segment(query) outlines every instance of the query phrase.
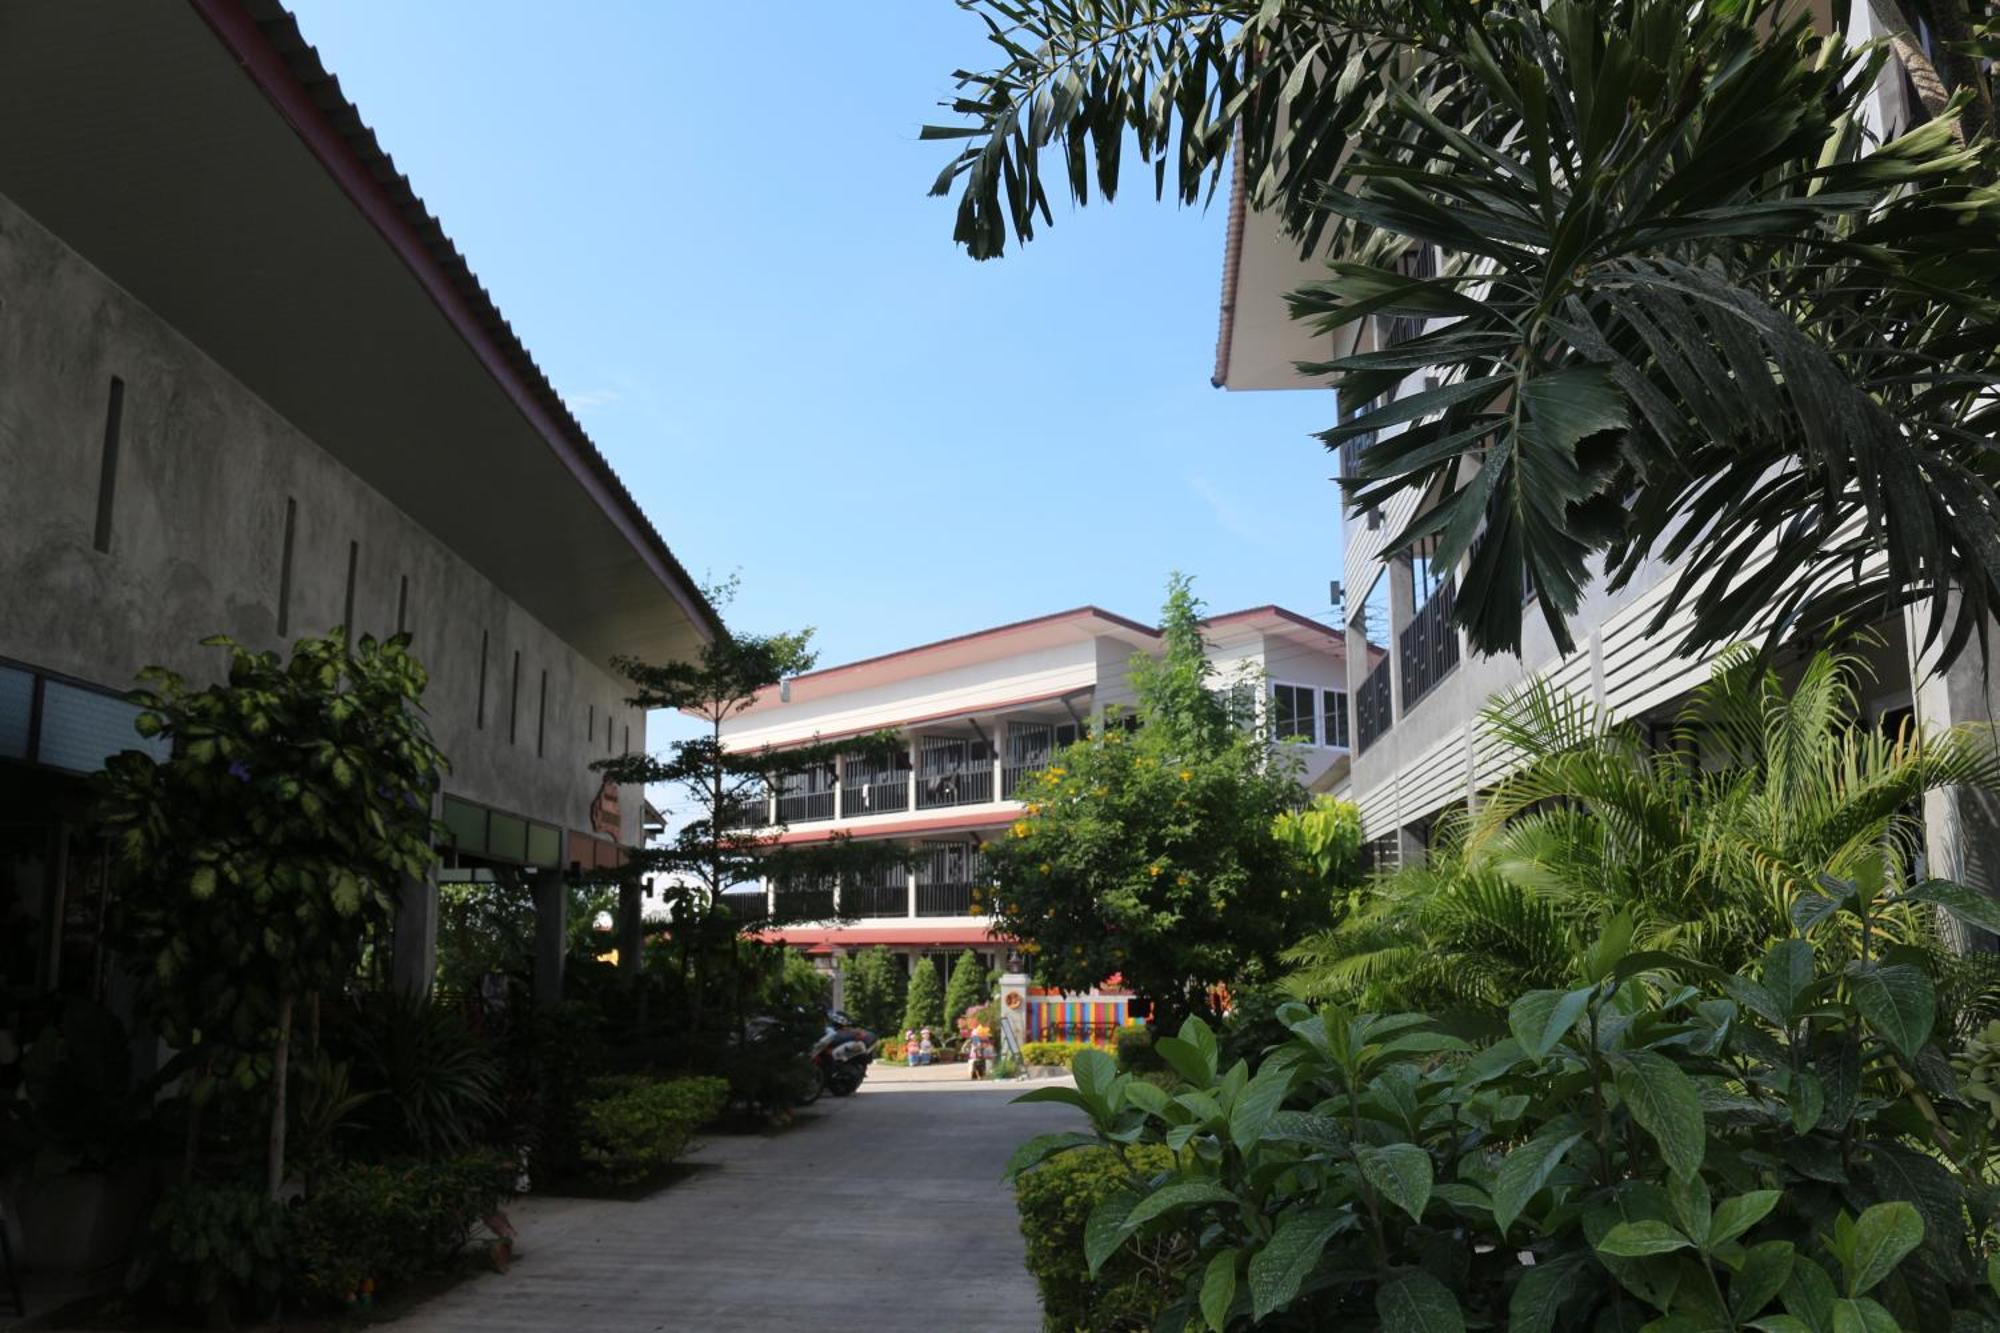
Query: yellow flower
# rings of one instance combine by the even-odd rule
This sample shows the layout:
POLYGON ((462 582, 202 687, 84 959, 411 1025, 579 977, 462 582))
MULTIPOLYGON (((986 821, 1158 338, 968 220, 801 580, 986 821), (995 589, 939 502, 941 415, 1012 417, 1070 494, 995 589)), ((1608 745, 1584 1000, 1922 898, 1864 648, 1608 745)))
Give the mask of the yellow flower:
POLYGON ((1061 766, 1052 766, 1047 771, 1048 775, 1059 778, 1065 775, 1066 769, 1061 766))
POLYGON ((1155 862, 1148 867, 1149 876, 1156 879, 1162 872, 1162 867, 1159 863, 1155 862))
POLYGON ((1179 774, 1180 780, 1184 782, 1190 781, 1192 777, 1192 772, 1188 769, 1182 769, 1179 774))
POLYGON ((1051 863, 1044 861, 1040 866, 1040 872, 1045 875, 1051 873, 1052 868, 1051 863))
POLYGON ((1041 807, 1039 803, 1029 802, 1026 807, 1026 812, 1031 816, 1038 816, 1041 812, 1041 807))
POLYGON ((1016 838, 1025 838, 1029 836, 1031 831, 1031 826, 1025 819, 1014 823, 1011 827, 1012 836, 1016 838))

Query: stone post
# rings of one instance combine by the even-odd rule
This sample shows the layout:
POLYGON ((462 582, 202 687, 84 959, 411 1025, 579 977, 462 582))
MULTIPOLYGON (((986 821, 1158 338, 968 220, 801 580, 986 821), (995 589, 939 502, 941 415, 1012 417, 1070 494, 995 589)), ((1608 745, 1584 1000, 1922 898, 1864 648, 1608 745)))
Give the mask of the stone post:
POLYGON ((636 985, 640 979, 643 966, 644 940, 643 916, 645 889, 644 881, 634 876, 620 883, 615 936, 618 959, 617 969, 621 982, 628 986, 636 985))

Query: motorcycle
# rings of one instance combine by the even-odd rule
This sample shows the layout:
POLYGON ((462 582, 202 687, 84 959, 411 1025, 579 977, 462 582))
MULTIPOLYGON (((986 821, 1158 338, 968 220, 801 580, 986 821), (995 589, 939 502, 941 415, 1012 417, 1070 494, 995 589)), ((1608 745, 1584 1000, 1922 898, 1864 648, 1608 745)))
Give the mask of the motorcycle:
POLYGON ((836 1096, 850 1096, 861 1086, 875 1053, 877 1039, 873 1033, 855 1024, 844 1013, 829 1010, 827 1030, 808 1052, 824 1090, 836 1096))

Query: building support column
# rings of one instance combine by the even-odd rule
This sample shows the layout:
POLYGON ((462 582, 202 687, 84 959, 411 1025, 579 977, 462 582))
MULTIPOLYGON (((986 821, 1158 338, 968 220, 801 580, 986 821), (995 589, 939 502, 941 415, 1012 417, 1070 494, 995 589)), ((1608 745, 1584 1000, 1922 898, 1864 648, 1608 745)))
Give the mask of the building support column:
POLYGON ((534 875, 532 893, 535 918, 533 965, 533 995, 536 1008, 545 1010, 554 1008, 562 999, 567 927, 566 917, 567 905, 566 879, 561 871, 545 869, 534 875))
MULTIPOLYGON (((1954 880, 1989 896, 2000 897, 2000 798, 1980 791, 1948 790, 1925 793, 1923 810, 1926 849, 1924 876, 1954 880)), ((1978 653, 1967 652, 1945 672, 1937 672, 1935 653, 1919 651, 1929 606, 1921 603, 1904 612, 1903 626, 1911 662, 1911 690, 1915 721, 1922 734, 1934 737, 1953 727, 1972 726, 1981 729, 1988 745, 2000 740, 1993 725, 1996 714, 1994 695, 2000 680, 1990 680, 1978 653)), ((1993 936, 1944 916, 1939 923, 1948 938, 1961 949, 1990 949, 1996 946, 1993 936)))
POLYGON ((617 970, 621 981, 628 986, 636 986, 641 978, 643 966, 644 936, 643 918, 645 887, 643 880, 633 877, 620 883, 616 921, 615 944, 618 956, 617 970))
POLYGON ((432 989, 436 968, 438 917, 438 886, 434 869, 423 878, 405 877, 398 891, 391 949, 391 983, 397 993, 413 999, 426 998, 432 989))

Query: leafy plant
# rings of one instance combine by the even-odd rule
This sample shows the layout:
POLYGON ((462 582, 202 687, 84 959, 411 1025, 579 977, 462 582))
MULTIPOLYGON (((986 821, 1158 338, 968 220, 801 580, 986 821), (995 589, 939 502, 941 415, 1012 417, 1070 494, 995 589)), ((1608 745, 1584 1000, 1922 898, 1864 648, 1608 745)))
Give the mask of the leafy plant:
POLYGON ((295 643, 289 662, 218 637, 203 642, 228 651, 227 680, 198 690, 162 667, 141 672, 139 732, 172 740, 172 756, 161 763, 136 750, 112 756, 99 780, 106 826, 115 838, 124 883, 111 899, 111 927, 124 955, 145 978, 144 1003, 162 1038, 191 1054, 198 1068, 191 1095, 199 1109, 225 1069, 246 1089, 269 1083, 268 1188, 275 1198, 285 1181, 286 1073, 295 1000, 337 990, 356 973, 369 943, 385 936, 401 883, 425 876, 435 859, 430 801, 446 762, 431 741, 419 704, 428 678, 401 635, 383 642, 336 633, 295 643))
MULTIPOLYGON (((1731 971, 1753 964, 1772 938, 1791 933, 1797 912, 1821 896, 1820 876, 1909 884, 1923 843, 1921 807, 1928 792, 2000 790, 2000 765, 1990 732, 1903 730, 1891 736, 1863 723, 1857 701, 1865 667, 1855 656, 1822 649, 1786 678, 1738 649, 1725 654, 1677 719, 1675 745, 1663 747, 1584 702, 1536 683, 1494 703, 1484 715, 1483 744, 1517 758, 1520 766, 1484 797, 1476 818, 1444 836, 1428 860, 1360 892, 1350 915, 1329 931, 1300 942, 1287 956, 1297 970, 1286 985, 1297 998, 1381 1006, 1466 1007, 1497 1012, 1520 989, 1569 986, 1587 944, 1615 917, 1630 915, 1637 948, 1663 950, 1731 971)), ((1988 959, 1960 958, 1939 938, 1934 910, 1907 904, 1869 917, 1876 934, 1924 951, 1932 976, 1959 978, 1959 1010, 1971 1017, 1988 1009, 1999 974, 1988 959)), ((1859 918, 1819 913, 1802 928, 1829 960, 1858 956, 1859 918)))
POLYGON ((368 1127, 370 1144, 380 1156, 460 1153, 487 1133, 501 1117, 504 1070, 499 1057, 445 1001, 392 992, 367 996, 339 1014, 328 1030, 328 1047, 349 1062, 356 1091, 381 1095, 357 1109, 368 1127))
POLYGON ((1088 1042, 1052 1041, 1028 1041, 1021 1046, 1021 1058, 1023 1063, 1032 1066, 1053 1066, 1070 1067, 1079 1052, 1094 1049, 1088 1042))
MULTIPOLYGON (((1189 1086, 1177 1094, 1118 1073, 1104 1054, 1078 1053, 1074 1088, 1038 1088, 1021 1100, 1069 1102, 1090 1116, 1091 1132, 1044 1135, 1016 1151, 1012 1173, 1087 1145, 1160 1145, 1172 1162, 1095 1205, 1085 1228, 1085 1257, 1094 1273, 1129 1246, 1185 1236, 1199 1253, 1167 1327, 1377 1327, 1397 1333, 1503 1325, 1518 1333, 1574 1328, 1857 1330, 1942 1324, 1979 1328, 2000 1313, 1979 1244, 2000 1211, 1979 1147, 1989 1111, 1962 1098, 1936 1039, 1932 986, 1897 946, 1823 969, 1805 939, 1779 940, 1748 973, 1726 973, 1632 948, 1629 922, 1618 922, 1585 952, 1574 988, 1528 992, 1508 1006, 1506 1037, 1477 1049, 1420 1013, 1373 1014, 1287 1005, 1288 1040, 1258 1061, 1221 1067, 1214 1032, 1196 1018, 1155 1048, 1189 1086)), ((1866 913, 1867 904, 1851 884, 1828 896, 1827 912, 1866 913)), ((1946 901, 1981 917, 1992 909, 1946 901)))
POLYGON ((381 1164, 345 1163, 318 1178, 309 1194, 287 1219, 284 1247, 291 1286, 313 1303, 337 1307, 350 1301, 368 1284, 381 1292, 445 1267, 465 1248, 477 1223, 493 1214, 511 1193, 515 1167, 503 1154, 484 1152, 461 1156, 381 1164))
POLYGON ((656 1080, 637 1075, 595 1081, 580 1111, 580 1156, 593 1173, 614 1184, 628 1184, 650 1178, 685 1153, 696 1129, 717 1117, 727 1103, 731 1088, 725 1079, 708 1077, 656 1080))
POLYGON ((995 878, 994 928, 1021 941, 1039 982, 1082 993, 1115 976, 1156 1006, 1163 1022, 1181 1013, 1214 1010, 1218 986, 1252 982, 1271 973, 1284 946, 1331 921, 1331 897, 1279 836, 1275 821, 1299 800, 1292 755, 1237 723, 1215 685, 1191 585, 1176 575, 1162 613, 1163 652, 1132 659, 1136 731, 1113 721, 1060 752, 1056 762, 1024 779, 1017 791, 1025 812, 989 855, 995 878))
POLYGON ((1321 440, 1360 448, 1348 500, 1358 510, 1422 496, 1383 554, 1429 542, 1439 566, 1469 561, 1454 614, 1482 652, 1519 651, 1525 608, 1538 608, 1558 649, 1569 651, 1583 588, 1602 567, 1617 585, 1664 560, 1679 563, 1653 628, 1691 608, 1691 647, 1857 622, 1923 606, 1923 640, 1951 658, 1990 624, 2000 592, 1990 410, 1983 397, 2000 353, 1990 336, 2000 247, 1989 18, 1961 0, 1888 0, 1831 7, 1832 31, 1814 32, 1812 7, 1771 0, 1497 0, 1133 1, 967 0, 987 22, 996 67, 960 72, 953 122, 924 134, 962 142, 932 192, 961 191, 955 237, 982 259, 1051 218, 1046 156, 1075 200, 1115 194, 1128 147, 1150 166, 1154 190, 1192 204, 1212 193, 1234 153, 1249 204, 1287 229, 1303 255, 1328 257, 1326 276, 1290 295, 1294 319, 1344 340, 1373 320, 1380 336, 1307 371, 1338 383, 1342 419, 1321 440), (1888 139, 1871 111, 1892 50, 1916 78, 1931 121, 1888 139), (1860 43, 1888 15, 1891 44, 1860 43), (1391 344, 1385 320, 1416 328, 1391 344))
POLYGON ((879 1034, 900 1032, 906 980, 895 956, 880 945, 855 951, 844 963, 843 1003, 847 1012, 864 1027, 879 1034))
POLYGON ((1042 1304, 1044 1328, 1053 1333, 1129 1333, 1152 1329, 1155 1319, 1174 1302, 1190 1261, 1193 1247, 1179 1235, 1168 1235, 1149 1244, 1130 1246, 1094 1270, 1086 1261, 1086 1225, 1099 1203, 1170 1167, 1174 1156, 1165 1148, 1153 1145, 1130 1148, 1088 1147, 1056 1157, 1017 1176, 1014 1191, 1026 1248, 1026 1266, 1036 1281, 1042 1304))
POLYGON ((145 1304, 173 1314, 200 1318, 210 1327, 231 1327, 237 1318, 262 1316, 276 1304, 285 1282, 284 1240, 285 1208, 253 1188, 228 1184, 184 1183, 168 1189, 153 1213, 128 1278, 128 1288, 145 1304))

